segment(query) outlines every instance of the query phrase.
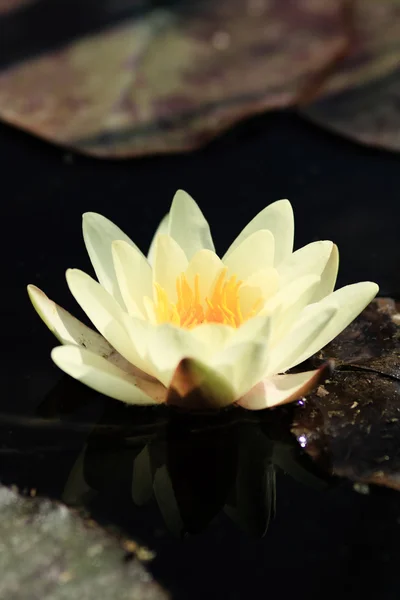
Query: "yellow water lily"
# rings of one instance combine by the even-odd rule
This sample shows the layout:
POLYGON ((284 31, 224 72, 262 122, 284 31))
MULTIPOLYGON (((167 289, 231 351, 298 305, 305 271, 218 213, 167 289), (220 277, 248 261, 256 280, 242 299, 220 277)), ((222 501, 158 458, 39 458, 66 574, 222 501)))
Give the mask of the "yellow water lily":
POLYGON ((117 226, 103 216, 93 213, 83 214, 83 237, 98 281, 78 269, 68 269, 66 276, 70 290, 99 333, 90 329, 53 302, 35 286, 28 286, 30 297, 37 312, 62 344, 51 352, 53 360, 65 372, 101 393, 126 403, 145 405, 167 403, 193 409, 224 407, 234 403, 255 410, 286 403, 302 396, 318 382, 321 370, 289 374, 285 371, 300 364, 327 344, 349 324, 377 294, 378 286, 371 282, 361 282, 333 291, 338 271, 338 249, 331 241, 317 241, 293 252, 294 224, 292 207, 288 199, 274 202, 261 211, 243 230, 220 259, 215 252, 209 226, 195 201, 185 192, 177 191, 169 211, 156 230, 147 258, 117 226))

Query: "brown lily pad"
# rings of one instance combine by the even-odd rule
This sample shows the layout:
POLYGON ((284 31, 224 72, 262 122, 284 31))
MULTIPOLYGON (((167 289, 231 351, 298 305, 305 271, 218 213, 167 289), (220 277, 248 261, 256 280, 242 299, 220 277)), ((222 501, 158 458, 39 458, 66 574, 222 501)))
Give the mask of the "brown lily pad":
POLYGON ((0 15, 17 9, 28 4, 30 4, 38 0, 0 0, 0 15))
POLYGON ((400 491, 400 329, 395 302, 389 299, 381 299, 374 302, 339 336, 313 359, 314 363, 330 358, 336 360, 337 369, 329 380, 307 399, 307 403, 297 406, 292 430, 300 443, 314 459, 331 469, 333 474, 345 476, 357 482, 382 484, 400 491))
POLYGON ((325 77, 318 88, 312 86, 302 101, 306 105, 301 112, 319 124, 369 145, 378 146, 394 150, 400 150, 400 113, 399 109, 400 85, 400 0, 364 0, 360 2, 348 2, 347 30, 351 39, 350 51, 344 60, 339 62, 329 77, 325 77), (312 99, 317 100, 309 106, 308 104, 312 99))
MULTIPOLYGON (((39 55, 27 57, 20 63, 4 65, 0 77, 0 118, 51 141, 90 154, 107 157, 123 157, 160 152, 188 150, 199 146, 244 116, 267 109, 295 105, 317 75, 343 55, 349 39, 343 25, 343 0, 304 0, 298 3, 287 0, 197 0, 190 3, 176 2, 162 8, 155 7, 96 33, 85 32, 85 36, 53 49, 43 48, 39 55)), ((123 2, 125 12, 128 4, 137 11, 138 1, 123 2)), ((5 43, 3 62, 7 59, 7 47, 5 43)), ((30 35, 35 36, 35 28, 29 27, 30 35)))

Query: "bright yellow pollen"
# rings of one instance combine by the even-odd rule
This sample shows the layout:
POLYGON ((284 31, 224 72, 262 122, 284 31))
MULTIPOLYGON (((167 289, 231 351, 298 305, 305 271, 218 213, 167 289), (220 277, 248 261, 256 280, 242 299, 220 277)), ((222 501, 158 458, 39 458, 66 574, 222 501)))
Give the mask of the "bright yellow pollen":
POLYGON ((184 328, 192 328, 204 323, 221 323, 236 327, 240 326, 243 322, 255 314, 260 308, 261 300, 257 302, 250 313, 244 318, 241 311, 239 295, 239 289, 242 283, 235 275, 226 280, 227 269, 223 269, 219 275, 211 296, 201 301, 199 287, 199 274, 195 276, 193 289, 189 284, 184 272, 176 280, 177 303, 170 302, 167 293, 159 284, 155 283, 156 296, 155 305, 155 315, 158 323, 164 323, 169 322, 184 328))

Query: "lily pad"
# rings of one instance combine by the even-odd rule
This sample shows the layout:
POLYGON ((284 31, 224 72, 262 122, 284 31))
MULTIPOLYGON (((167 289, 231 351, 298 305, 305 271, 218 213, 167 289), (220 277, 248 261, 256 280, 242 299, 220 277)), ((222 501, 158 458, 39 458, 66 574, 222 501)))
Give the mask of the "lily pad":
POLYGON ((7 12, 15 10, 21 7, 34 2, 38 0, 0 0, 0 15, 7 12))
POLYGON ((164 600, 168 595, 157 585, 135 555, 146 552, 133 541, 121 540, 102 529, 92 521, 85 521, 75 512, 63 505, 46 499, 26 498, 5 487, 0 487, 0 600, 7 600, 66 600, 78 598, 93 599, 103 598, 119 600, 164 600), (129 555, 133 560, 125 560, 129 555))
POLYGON ((357 482, 382 484, 400 491, 400 330, 396 303, 388 298, 375 301, 341 334, 311 361, 315 364, 328 358, 336 360, 337 369, 329 380, 307 399, 304 404, 297 406, 292 429, 300 443, 315 460, 330 469, 333 474, 345 476, 357 482))
POLYGON ((304 100, 307 105, 303 108, 302 113, 317 123, 366 144, 400 151, 400 112, 399 108, 400 84, 400 0, 365 0, 361 2, 349 3, 347 28, 352 41, 347 55, 321 83, 319 87, 310 89, 304 100), (316 100, 309 107, 308 102, 312 100, 316 100))
MULTIPOLYGON (((0 118, 51 141, 85 153, 108 157, 122 157, 153 153, 187 150, 199 146, 244 116, 268 109, 295 105, 313 80, 341 55, 347 47, 347 33, 343 28, 343 0, 317 0, 298 2, 278 0, 196 0, 192 2, 150 3, 127 0, 120 2, 120 23, 116 8, 109 20, 109 2, 87 3, 86 9, 79 4, 79 21, 85 21, 85 30, 81 38, 76 39, 78 25, 69 12, 53 20, 41 12, 44 4, 42 0, 20 12, 13 31, 20 31, 19 43, 13 38, 7 46, 9 26, 3 22, 2 61, 3 69, 0 75, 0 118), (60 27, 59 40, 65 40, 65 30, 61 22, 76 23, 69 40, 57 43, 56 30, 60 27), (16 46, 19 63, 12 63, 16 46), (89 30, 91 17, 94 31, 89 30), (21 48, 27 49, 22 59, 21 48)), ((69 5, 53 0, 52 4, 64 12, 69 5)))

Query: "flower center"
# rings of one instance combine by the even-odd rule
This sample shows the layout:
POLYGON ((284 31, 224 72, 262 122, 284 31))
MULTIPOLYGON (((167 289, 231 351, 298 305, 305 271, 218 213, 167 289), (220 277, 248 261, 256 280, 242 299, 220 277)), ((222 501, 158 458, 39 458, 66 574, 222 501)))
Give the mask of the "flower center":
POLYGON ((256 313, 256 307, 244 318, 240 307, 239 290, 242 283, 235 275, 226 279, 227 269, 223 269, 218 277, 211 295, 202 300, 200 296, 199 285, 199 274, 195 276, 192 288, 183 272, 176 280, 177 302, 173 304, 169 299, 167 293, 159 284, 155 283, 156 296, 155 303, 155 313, 158 324, 168 322, 186 328, 192 328, 204 323, 220 323, 229 325, 236 328, 256 313))

